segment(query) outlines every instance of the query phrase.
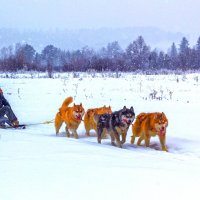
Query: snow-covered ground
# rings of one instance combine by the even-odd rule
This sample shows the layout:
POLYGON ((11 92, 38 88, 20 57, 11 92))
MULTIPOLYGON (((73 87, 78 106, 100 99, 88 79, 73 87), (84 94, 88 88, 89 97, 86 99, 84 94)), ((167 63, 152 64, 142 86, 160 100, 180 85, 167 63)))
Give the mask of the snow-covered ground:
POLYGON ((130 145, 131 128, 129 130, 127 140, 122 149, 111 146, 109 139, 103 140, 101 145, 97 143, 94 130, 91 137, 86 137, 83 124, 79 126, 78 133, 81 139, 66 138, 63 125, 60 137, 56 137, 53 124, 46 124, 30 125, 24 130, 6 130, 0 129, 0 200, 77 200, 138 199, 199 199, 200 171, 200 132, 199 128, 200 98, 200 74, 176 75, 139 75, 123 74, 118 78, 107 75, 63 74, 54 79, 42 78, 38 76, 31 76, 19 75, 19 78, 0 78, 0 86, 4 91, 4 95, 10 103, 21 123, 30 124, 40 123, 54 118, 57 111, 66 97, 70 96, 74 97, 74 102, 78 104, 82 102, 85 109, 106 105, 111 105, 113 111, 121 109, 124 105, 134 107, 136 115, 141 112, 164 111, 169 120, 169 125, 167 131, 167 141, 168 153, 160 151, 160 145, 157 137, 151 139, 151 147, 147 148, 143 146, 130 145))

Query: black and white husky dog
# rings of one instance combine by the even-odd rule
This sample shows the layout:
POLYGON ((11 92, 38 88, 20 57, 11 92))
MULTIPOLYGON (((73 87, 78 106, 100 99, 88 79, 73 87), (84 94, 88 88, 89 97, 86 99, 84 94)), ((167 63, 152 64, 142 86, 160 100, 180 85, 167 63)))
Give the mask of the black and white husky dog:
POLYGON ((116 139, 117 146, 121 148, 122 148, 122 143, 123 145, 126 141, 126 137, 129 126, 130 126, 135 118, 135 115, 133 107, 132 106, 129 110, 125 105, 121 110, 113 112, 112 114, 108 114, 96 115, 94 117, 95 122, 96 120, 97 126, 97 137, 98 143, 101 143, 101 139, 103 138, 104 132, 108 133, 111 137, 111 144, 115 146, 116 146, 115 141, 116 139), (122 136, 122 140, 120 140, 120 135, 122 136))

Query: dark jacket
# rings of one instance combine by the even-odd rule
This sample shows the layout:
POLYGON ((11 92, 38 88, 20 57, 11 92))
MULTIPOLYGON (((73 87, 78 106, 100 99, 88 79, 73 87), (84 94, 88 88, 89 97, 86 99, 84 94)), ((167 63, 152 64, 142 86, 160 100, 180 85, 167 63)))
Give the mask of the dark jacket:
POLYGON ((4 94, 0 93, 0 109, 4 106, 9 106, 10 108, 10 105, 3 95, 4 94))

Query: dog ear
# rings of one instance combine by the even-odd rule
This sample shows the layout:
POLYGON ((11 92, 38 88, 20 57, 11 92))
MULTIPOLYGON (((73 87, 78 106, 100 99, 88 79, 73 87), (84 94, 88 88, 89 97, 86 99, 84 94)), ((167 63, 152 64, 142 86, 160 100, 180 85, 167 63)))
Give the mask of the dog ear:
POLYGON ((164 112, 162 112, 162 117, 166 119, 166 124, 168 127, 168 120, 164 112))
POLYGON ((82 103, 80 103, 80 106, 82 106, 82 103))
POLYGON ((134 109, 132 105, 130 109, 133 113, 134 111, 134 109))
POLYGON ((124 105, 123 110, 126 110, 126 106, 125 107, 124 105))
POLYGON ((166 113, 162 112, 162 116, 165 116, 165 114, 166 113))
POLYGON ((95 110, 93 109, 91 109, 91 113, 94 114, 95 112, 95 110))

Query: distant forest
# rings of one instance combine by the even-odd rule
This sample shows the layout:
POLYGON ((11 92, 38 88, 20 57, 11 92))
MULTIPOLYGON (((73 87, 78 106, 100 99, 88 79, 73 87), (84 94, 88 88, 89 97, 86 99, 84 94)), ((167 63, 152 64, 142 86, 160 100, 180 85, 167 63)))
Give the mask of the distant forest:
POLYGON ((134 72, 138 71, 145 72, 153 72, 163 70, 168 70, 173 71, 180 70, 184 71, 191 70, 200 70, 200 37, 199 37, 195 46, 191 48, 187 39, 183 37, 178 48, 173 42, 168 52, 159 51, 155 49, 151 51, 151 47, 146 44, 142 36, 140 36, 128 45, 126 49, 122 49, 117 41, 112 42, 107 44, 107 46, 95 51, 87 46, 77 50, 69 51, 64 51, 52 45, 47 45, 39 54, 30 44, 21 44, 19 43, 13 46, 5 47, 1 48, 0 53, 0 72, 14 72, 19 70, 28 71, 46 71, 51 72, 55 71, 64 72, 84 72, 93 71, 100 72, 104 71, 123 72, 134 72))

